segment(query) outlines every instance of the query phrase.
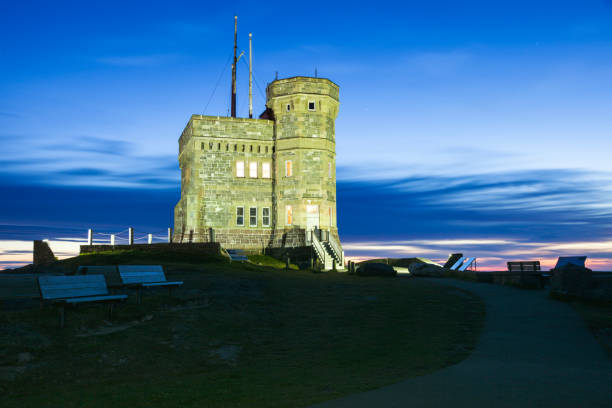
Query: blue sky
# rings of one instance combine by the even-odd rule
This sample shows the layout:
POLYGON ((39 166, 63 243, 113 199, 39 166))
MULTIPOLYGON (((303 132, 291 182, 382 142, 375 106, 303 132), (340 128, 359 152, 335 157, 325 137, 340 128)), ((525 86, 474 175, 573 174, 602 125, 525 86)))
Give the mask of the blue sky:
MULTIPOLYGON (((594 267, 612 267, 612 166, 608 155, 612 148, 612 1, 576 2, 381 2, 357 6, 354 2, 287 4, 178 2, 108 2, 93 5, 81 2, 4 2, 0 9, 0 106, 0 190, 0 240, 11 241, 0 255, 0 265, 15 264, 28 252, 21 243, 36 238, 71 238, 90 226, 100 231, 117 232, 131 223, 142 231, 160 232, 172 224, 172 209, 178 197, 177 138, 192 113, 227 115, 234 13, 239 15, 239 47, 247 51, 248 31, 254 35, 255 112, 264 110, 262 90, 276 76, 313 75, 315 69, 341 86, 341 110, 337 121, 338 207, 340 230, 347 254, 358 257, 378 255, 443 257, 456 249, 481 257, 484 265, 497 266, 509 259, 536 258, 547 262, 561 254, 590 254, 594 267)), ((238 113, 247 115, 247 65, 239 63, 238 113)))

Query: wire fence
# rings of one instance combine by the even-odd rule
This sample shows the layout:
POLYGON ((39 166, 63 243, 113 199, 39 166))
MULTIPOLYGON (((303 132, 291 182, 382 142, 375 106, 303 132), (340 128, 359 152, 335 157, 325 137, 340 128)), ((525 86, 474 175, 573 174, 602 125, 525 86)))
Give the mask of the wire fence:
POLYGON ((132 243, 160 243, 171 242, 172 238, 172 230, 170 227, 164 234, 158 230, 150 233, 136 235, 133 229, 128 228, 117 232, 97 232, 92 229, 89 229, 87 235, 87 241, 89 245, 101 244, 112 245, 128 245, 132 243), (131 243, 130 240, 130 231, 131 233, 131 243))

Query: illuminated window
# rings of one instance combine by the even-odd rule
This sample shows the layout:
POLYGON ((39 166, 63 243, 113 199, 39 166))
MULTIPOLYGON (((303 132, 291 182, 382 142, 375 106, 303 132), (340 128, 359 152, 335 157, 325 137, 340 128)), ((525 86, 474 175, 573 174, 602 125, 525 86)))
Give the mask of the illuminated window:
POLYGON ((258 166, 257 162, 250 162, 249 165, 249 177, 252 178, 257 178, 258 174, 258 166))
POLYGON ((286 160, 285 163, 285 176, 287 177, 291 177, 293 174, 292 161, 290 160, 286 160))
POLYGON ((236 177, 245 177, 245 174, 244 161, 237 161, 236 164, 236 177))
POLYGON ((270 163, 268 162, 263 162, 262 165, 262 178, 269 178, 271 177, 270 168, 270 163))
POLYGON ((286 225, 292 225, 292 206, 288 205, 286 207, 286 225))
POLYGON ((332 164, 330 161, 328 164, 328 177, 331 178, 332 176, 332 164))
POLYGON ((315 111, 315 102, 313 101, 309 101, 308 104, 308 110, 311 111, 315 111))
POLYGON ((241 226, 245 225, 244 224, 244 207, 236 207, 236 225, 241 226))
POLYGON ((252 228, 253 227, 257 226, 257 208, 255 207, 250 207, 249 212, 249 224, 252 228))
POLYGON ((270 225, 270 209, 269 207, 266 207, 262 208, 262 225, 265 227, 269 227, 270 225))

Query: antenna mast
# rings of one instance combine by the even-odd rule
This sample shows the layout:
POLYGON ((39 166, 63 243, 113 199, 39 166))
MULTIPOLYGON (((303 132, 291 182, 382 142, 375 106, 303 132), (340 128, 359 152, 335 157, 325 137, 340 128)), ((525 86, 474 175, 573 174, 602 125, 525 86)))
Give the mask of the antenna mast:
POLYGON ((252 33, 249 33, 249 118, 253 118, 253 107, 252 86, 252 33))
POLYGON ((237 51, 237 16, 235 16, 235 22, 234 45, 234 49, 232 69, 232 76, 231 99, 231 117, 236 117, 236 75, 237 55, 236 57, 237 51))

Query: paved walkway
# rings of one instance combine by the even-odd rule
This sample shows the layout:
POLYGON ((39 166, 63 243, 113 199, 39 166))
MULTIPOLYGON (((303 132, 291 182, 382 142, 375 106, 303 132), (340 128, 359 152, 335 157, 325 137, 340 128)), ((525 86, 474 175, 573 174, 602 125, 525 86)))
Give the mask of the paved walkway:
POLYGON ((486 316, 483 331, 473 354, 462 362, 429 375, 406 380, 393 385, 316 405, 320 408, 397 407, 435 407, 439 408, 476 407, 590 407, 612 407, 612 363, 578 314, 567 304, 551 300, 546 291, 530 291, 501 286, 443 279, 431 281, 468 290, 480 296, 486 304, 486 316))

